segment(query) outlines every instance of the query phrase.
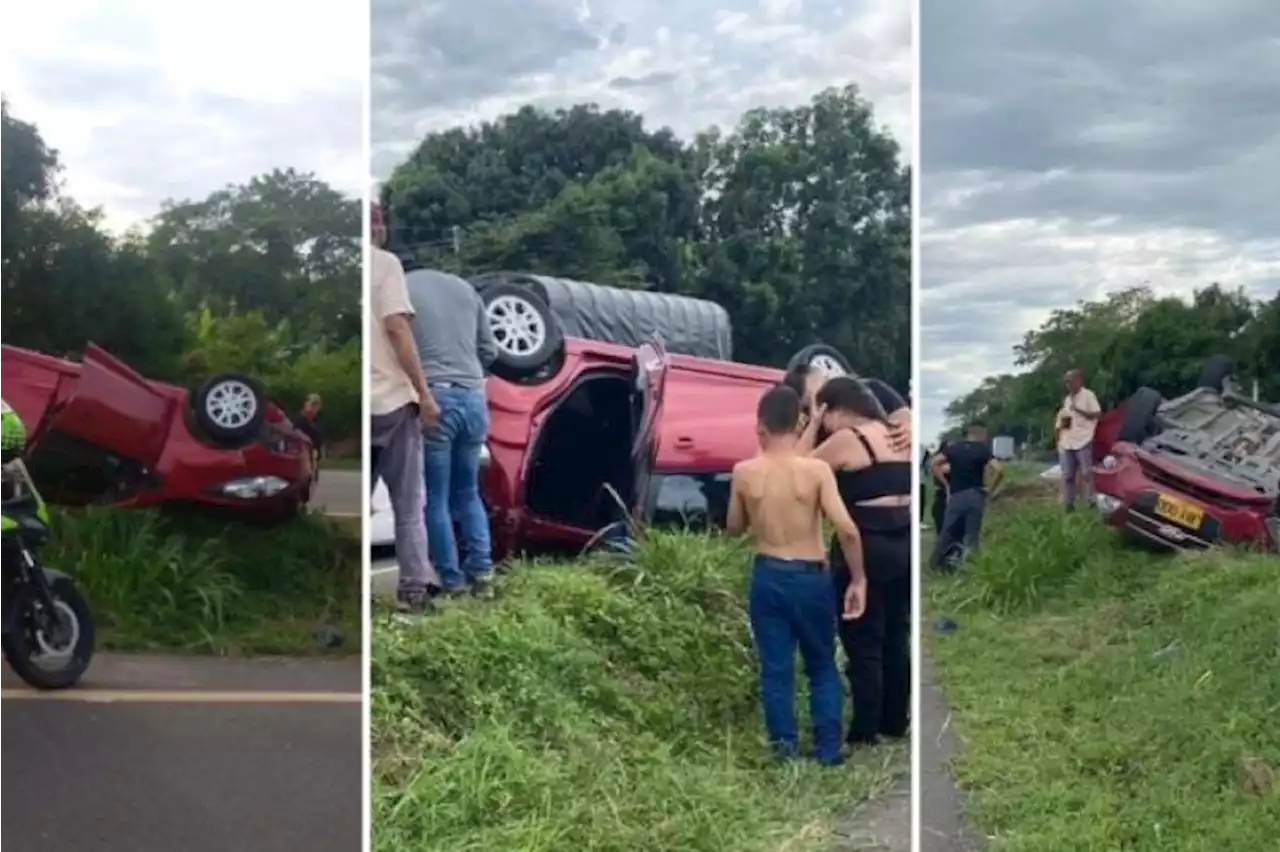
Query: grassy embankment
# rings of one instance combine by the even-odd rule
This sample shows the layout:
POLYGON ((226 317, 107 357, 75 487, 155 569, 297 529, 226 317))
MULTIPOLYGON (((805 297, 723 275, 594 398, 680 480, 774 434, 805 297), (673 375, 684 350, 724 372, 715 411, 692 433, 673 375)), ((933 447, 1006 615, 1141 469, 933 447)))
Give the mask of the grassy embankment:
POLYGON ((857 801, 887 790, 907 763, 904 747, 863 754, 847 767, 826 770, 806 761, 783 767, 770 762, 763 745, 754 660, 744 608, 747 562, 743 550, 696 536, 649 536, 633 564, 520 565, 514 569, 496 603, 462 602, 418 624, 406 625, 381 616, 375 620, 373 673, 374 823, 376 852, 508 850, 512 852, 704 852, 830 849, 839 845, 838 827, 857 801))
POLYGON ((1024 480, 993 506, 982 551, 958 578, 929 577, 926 587, 926 626, 940 617, 955 618, 960 628, 948 636, 926 630, 927 644, 953 712, 952 723, 964 744, 955 770, 959 782, 968 792, 971 825, 1002 852, 1222 852, 1273 849, 1280 831, 1280 563, 1276 555, 1222 553, 1176 558, 1137 551, 1087 513, 1064 516, 1045 484, 1024 480))
POLYGON ((98 622, 100 648, 122 650, 162 650, 220 654, 358 654, 361 646, 360 549, 358 533, 315 514, 279 526, 262 528, 204 518, 167 516, 153 511, 103 508, 80 511, 55 510, 53 539, 41 555, 48 566, 72 574, 84 590, 98 622), (336 627, 344 639, 340 647, 327 647, 315 631, 323 626, 336 627))

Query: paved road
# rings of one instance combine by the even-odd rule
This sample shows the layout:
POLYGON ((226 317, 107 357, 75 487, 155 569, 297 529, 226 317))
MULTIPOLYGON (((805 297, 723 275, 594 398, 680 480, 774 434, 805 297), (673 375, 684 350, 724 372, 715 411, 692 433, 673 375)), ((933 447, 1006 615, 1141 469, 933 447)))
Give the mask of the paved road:
POLYGON ((930 660, 921 655, 920 758, 920 852, 975 852, 982 847, 963 823, 963 802, 950 773, 950 762, 957 752, 957 744, 951 725, 950 712, 941 689, 936 682, 930 660))
POLYGON ((99 852, 230 852, 358 852, 362 845, 362 766, 361 667, 356 661, 243 661, 105 656, 96 659, 84 687, 63 693, 37 695, 21 686, 6 668, 3 683, 3 778, 11 795, 1 833, 12 849, 99 852))
POLYGON ((317 509, 323 508, 328 514, 356 517, 360 517, 362 510, 361 470, 322 470, 311 505, 317 509))

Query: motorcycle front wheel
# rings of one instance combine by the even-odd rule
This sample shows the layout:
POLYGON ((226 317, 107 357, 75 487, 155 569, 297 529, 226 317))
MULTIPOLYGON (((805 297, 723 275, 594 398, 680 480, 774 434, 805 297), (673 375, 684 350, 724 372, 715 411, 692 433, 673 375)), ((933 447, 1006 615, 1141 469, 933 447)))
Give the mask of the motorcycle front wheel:
POLYGON ((15 590, 16 600, 9 603, 17 608, 11 629, 3 634, 3 654, 12 669, 25 683, 38 690, 60 690, 74 686, 87 670, 95 649, 95 632, 93 619, 86 600, 71 578, 57 573, 45 573, 55 610, 41 625, 35 615, 35 594, 23 585, 15 590))

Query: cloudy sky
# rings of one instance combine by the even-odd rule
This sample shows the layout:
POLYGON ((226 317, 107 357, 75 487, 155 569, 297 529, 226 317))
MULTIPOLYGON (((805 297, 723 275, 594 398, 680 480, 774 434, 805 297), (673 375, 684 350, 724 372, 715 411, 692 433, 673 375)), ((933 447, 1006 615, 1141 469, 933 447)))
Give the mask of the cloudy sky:
POLYGON ((921 0, 922 382, 923 435, 931 438, 942 429, 942 406, 991 374, 1012 369, 1011 347, 1054 308, 1148 281, 1158 292, 1180 294, 1213 281, 1270 296, 1280 288, 1280 7, 1272 0, 1079 0, 1073 3, 1027 3, 1022 0, 921 0))
POLYGON ((0 53, 0 84, 16 118, 36 123, 46 142, 61 152, 67 191, 84 205, 102 207, 116 231, 154 215, 163 199, 201 198, 229 183, 240 183, 279 166, 314 172, 339 189, 358 194, 367 186, 367 164, 363 155, 363 94, 368 71, 368 6, 362 2, 336 4, 317 15, 316 4, 302 0, 225 0, 219 3, 178 3, 161 0, 59 0, 55 2, 7 4, 4 15, 4 43, 0 53))
POLYGON ((878 120, 890 127, 909 151, 912 71, 910 0, 385 0, 373 0, 373 169, 375 178, 385 178, 425 134, 437 129, 489 119, 529 103, 552 107, 584 102, 631 109, 686 136, 713 124, 731 125, 743 111, 759 105, 799 105, 823 87, 855 81, 875 106, 878 120))

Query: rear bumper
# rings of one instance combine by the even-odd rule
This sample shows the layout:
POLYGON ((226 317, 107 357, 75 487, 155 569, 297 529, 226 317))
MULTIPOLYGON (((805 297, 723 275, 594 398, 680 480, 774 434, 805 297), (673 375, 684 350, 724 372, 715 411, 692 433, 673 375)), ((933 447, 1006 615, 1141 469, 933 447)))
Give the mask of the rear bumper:
POLYGON ((1221 545, 1243 545, 1274 549, 1275 545, 1264 519, 1249 507, 1227 508, 1153 482, 1131 470, 1109 471, 1095 469, 1095 506, 1109 525, 1151 545, 1171 551, 1202 551, 1221 545), (1162 496, 1198 510, 1201 514, 1197 525, 1162 516, 1157 510, 1157 502, 1162 496))
POLYGON ((1200 531, 1194 531, 1158 518, 1154 515, 1155 492, 1147 492, 1133 504, 1122 503, 1117 507, 1112 501, 1118 500, 1110 495, 1098 494, 1094 499, 1109 525, 1159 548, 1175 551, 1200 551, 1207 550, 1220 543, 1219 526, 1215 519, 1206 518, 1205 526, 1200 531))

